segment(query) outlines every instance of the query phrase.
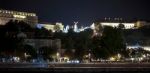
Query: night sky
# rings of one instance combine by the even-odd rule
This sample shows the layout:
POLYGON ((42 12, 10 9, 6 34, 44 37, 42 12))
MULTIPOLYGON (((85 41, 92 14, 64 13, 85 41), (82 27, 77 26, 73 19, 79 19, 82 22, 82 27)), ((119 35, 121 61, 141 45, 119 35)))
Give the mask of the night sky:
POLYGON ((39 17, 39 22, 62 22, 66 25, 69 24, 73 24, 74 21, 79 21, 80 24, 84 25, 88 25, 92 23, 93 21, 104 18, 105 17, 112 17, 110 18, 116 17, 120 17, 130 19, 135 19, 133 18, 140 19, 150 19, 150 11, 149 4, 148 0, 0 0, 0 9, 16 10, 20 11, 35 12, 39 17))

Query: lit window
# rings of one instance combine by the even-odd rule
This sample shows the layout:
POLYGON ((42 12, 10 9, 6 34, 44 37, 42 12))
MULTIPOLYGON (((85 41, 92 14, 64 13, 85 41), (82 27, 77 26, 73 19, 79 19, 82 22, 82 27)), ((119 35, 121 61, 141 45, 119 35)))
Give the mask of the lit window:
POLYGON ((22 19, 26 18, 26 16, 16 15, 12 15, 16 18, 24 18, 22 19))
POLYGON ((28 16, 28 13, 26 13, 26 16, 28 16))
POLYGON ((33 16, 33 14, 30 15, 33 16))
POLYGON ((30 14, 26 14, 29 16, 30 16, 30 14))
POLYGON ((32 14, 29 14, 29 16, 32 16, 32 14))
POLYGON ((11 14, 13 14, 13 11, 11 11, 11 14))
POLYGON ((24 13, 21 14, 24 15, 24 13))
POLYGON ((23 13, 19 12, 20 15, 23 15, 21 14, 23 13))
POLYGON ((8 13, 6 10, 5 13, 8 13))
POLYGON ((7 12, 10 14, 10 11, 7 12))
POLYGON ((27 13, 24 13, 25 16, 27 16, 27 13))

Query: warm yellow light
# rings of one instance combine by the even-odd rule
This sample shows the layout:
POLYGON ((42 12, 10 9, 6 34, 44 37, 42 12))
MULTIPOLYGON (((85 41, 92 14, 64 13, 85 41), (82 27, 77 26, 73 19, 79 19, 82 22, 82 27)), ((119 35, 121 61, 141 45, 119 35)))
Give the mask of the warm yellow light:
POLYGON ((49 30, 55 31, 54 30, 54 25, 45 24, 44 27, 45 28, 49 30))
POLYGON ((57 52, 56 56, 59 57, 60 54, 57 52))
POLYGON ((64 57, 64 60, 68 60, 69 62, 69 57, 64 57))
POLYGON ((22 19, 26 18, 26 16, 18 15, 12 15, 16 18, 24 18, 22 19))
POLYGON ((119 59, 121 58, 121 54, 118 53, 117 56, 119 59))
POLYGON ((114 57, 110 57, 110 61, 115 61, 115 58, 114 57))

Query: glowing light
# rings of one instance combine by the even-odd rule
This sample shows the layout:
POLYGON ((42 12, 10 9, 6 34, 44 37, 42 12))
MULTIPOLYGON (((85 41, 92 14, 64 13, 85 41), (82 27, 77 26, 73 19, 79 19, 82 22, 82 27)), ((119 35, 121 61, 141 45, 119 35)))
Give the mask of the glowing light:
POLYGON ((119 59, 121 58, 121 54, 119 54, 117 55, 119 59))
POLYGON ((67 63, 80 63, 80 61, 78 60, 69 60, 71 61, 67 61, 67 63))
POLYGON ((54 25, 50 25, 46 24, 42 26, 48 30, 50 30, 54 31, 54 25))
POLYGON ((68 33, 69 28, 70 28, 68 24, 65 29, 64 27, 63 33, 64 32, 65 33, 68 33))
POLYGON ((142 55, 144 59, 145 57, 146 59, 146 55, 142 55))
POLYGON ((141 61, 143 60, 143 59, 142 57, 137 60, 141 61))
POLYGON ((74 22, 74 32, 79 32, 78 29, 77 25, 78 23, 79 22, 74 22))
POLYGON ((94 30, 95 28, 95 24, 94 23, 89 27, 94 30))
MULTIPOLYGON (((55 28, 54 30, 55 25, 51 24, 37 24, 37 26, 36 24, 37 28, 41 29, 43 27, 48 30, 52 30, 52 32, 55 32, 55 28)), ((63 31, 64 27, 65 26, 61 24, 63 23, 56 23, 56 25, 57 25, 61 28, 59 29, 63 31)))
POLYGON ((150 46, 146 46, 142 48, 144 48, 144 50, 150 51, 150 46))
POLYGON ((36 27, 40 29, 44 26, 41 24, 37 24, 36 27))
POLYGON ((56 55, 58 57, 61 55, 57 52, 56 55))
MULTIPOLYGON (((114 23, 104 22, 106 23, 101 23, 102 26, 109 26, 114 27, 118 27, 120 23, 114 23)), ((135 25, 135 23, 121 23, 124 25, 125 29, 133 29, 135 25)))
POLYGON ((115 58, 114 57, 110 57, 110 61, 115 61, 115 58))
POLYGON ((132 58, 131 58, 132 61, 136 59, 132 58))
POLYGON ((21 61, 20 60, 20 58, 18 57, 13 57, 13 60, 17 62, 21 61))
POLYGON ((26 16, 18 15, 12 15, 16 18, 24 18, 22 19, 26 18, 26 16))
POLYGON ((57 25, 61 28, 59 29, 63 31, 64 27, 64 25, 62 23, 58 22, 55 24, 57 25))

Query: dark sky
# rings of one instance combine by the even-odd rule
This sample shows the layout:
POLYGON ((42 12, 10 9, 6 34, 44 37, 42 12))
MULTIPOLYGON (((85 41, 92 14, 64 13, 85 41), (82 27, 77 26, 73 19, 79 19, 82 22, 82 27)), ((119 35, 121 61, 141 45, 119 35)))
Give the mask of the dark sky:
POLYGON ((75 21, 79 21, 79 23, 85 25, 85 24, 89 25, 90 24, 95 20, 97 20, 106 17, 119 17, 133 19, 131 18, 146 19, 150 19, 150 14, 149 16, 150 11, 149 4, 148 0, 0 0, 0 7, 1 9, 16 10, 22 11, 35 12, 39 17, 40 22, 55 22, 57 21, 65 23, 65 25, 68 24, 72 24, 74 20, 75 21))

